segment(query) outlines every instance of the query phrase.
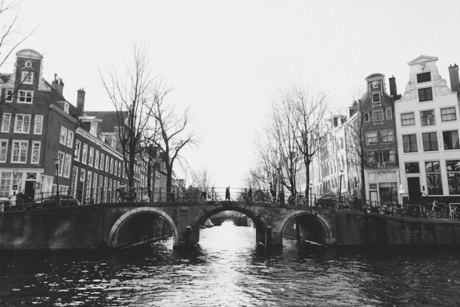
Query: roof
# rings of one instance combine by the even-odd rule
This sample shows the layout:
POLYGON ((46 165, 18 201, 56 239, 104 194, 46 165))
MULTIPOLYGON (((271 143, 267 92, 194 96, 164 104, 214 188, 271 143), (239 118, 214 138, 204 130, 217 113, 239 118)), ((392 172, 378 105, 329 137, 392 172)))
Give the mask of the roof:
POLYGON ((437 57, 431 56, 420 55, 420 56, 409 62, 408 61, 408 65, 413 66, 411 65, 416 65, 424 63, 433 61, 437 61, 438 59, 437 57))
MULTIPOLYGON (((94 116, 99 119, 102 119, 102 123, 98 124, 101 126, 101 130, 105 132, 113 132, 115 131, 114 127, 120 126, 119 120, 118 117, 118 112, 116 111, 84 111, 85 115, 90 116, 94 116)), ((125 113, 126 115, 126 112, 122 112, 125 113)))
POLYGON ((378 80, 381 79, 385 78, 385 75, 384 75, 380 73, 374 73, 365 78, 365 80, 369 82, 370 81, 378 80))

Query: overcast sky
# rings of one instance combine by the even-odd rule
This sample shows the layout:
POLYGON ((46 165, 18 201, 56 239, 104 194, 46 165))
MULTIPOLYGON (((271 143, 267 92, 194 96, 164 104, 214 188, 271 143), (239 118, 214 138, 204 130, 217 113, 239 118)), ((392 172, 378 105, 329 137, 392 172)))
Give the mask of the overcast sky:
MULTIPOLYGON (((120 66, 131 59, 133 41, 141 41, 150 46, 154 74, 159 76, 175 89, 170 100, 191 107, 194 119, 193 125, 202 135, 199 147, 187 150, 184 154, 191 168, 196 170, 207 169, 219 186, 242 187, 242 180, 248 169, 255 163, 254 142, 274 100, 278 98, 280 89, 294 82, 312 88, 328 89, 332 95, 332 105, 347 107, 351 103, 353 91, 365 85, 364 78, 373 73, 383 73, 388 78, 395 75, 399 93, 403 93, 409 77, 408 62, 422 54, 439 57, 438 66, 441 76, 449 82, 448 65, 460 62, 459 23, 460 1, 373 1, 367 0, 339 1, 191 1, 157 1, 37 0, 22 0, 20 20, 24 33, 38 25, 36 32, 19 49, 32 48, 44 55, 44 77, 51 83, 55 72, 65 82, 64 95, 68 101, 75 104, 78 88, 86 89, 86 110, 114 110, 103 88, 98 71, 112 65, 120 66)), ((2 72, 11 72, 13 59, 2 67, 2 72)))

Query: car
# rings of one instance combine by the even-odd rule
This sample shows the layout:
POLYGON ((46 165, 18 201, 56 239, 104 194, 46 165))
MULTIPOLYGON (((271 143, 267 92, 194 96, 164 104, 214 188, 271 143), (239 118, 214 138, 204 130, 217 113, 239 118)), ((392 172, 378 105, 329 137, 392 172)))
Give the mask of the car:
MULTIPOLYGON (((29 209, 44 208, 52 208, 59 207, 58 202, 57 195, 53 195, 42 199, 39 199, 29 204, 28 207, 29 209)), ((61 195, 59 196, 60 202, 62 207, 75 206, 81 205, 81 204, 75 197, 67 195, 61 195)))

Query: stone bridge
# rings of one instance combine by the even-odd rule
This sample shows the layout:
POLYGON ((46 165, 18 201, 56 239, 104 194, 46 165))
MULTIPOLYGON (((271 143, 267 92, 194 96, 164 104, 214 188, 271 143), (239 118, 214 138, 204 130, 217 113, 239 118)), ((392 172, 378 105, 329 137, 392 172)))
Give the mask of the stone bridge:
POLYGON ((200 234, 200 227, 207 219, 220 212, 227 211, 234 211, 242 213, 252 220, 256 229, 255 241, 269 247, 282 247, 283 233, 293 235, 293 224, 297 225, 295 231, 304 239, 327 245, 335 244, 342 245, 460 245, 460 222, 439 219, 405 218, 339 210, 328 208, 294 206, 264 203, 220 202, 208 201, 202 202, 129 203, 111 203, 25 211, 0 213, 0 249, 80 249, 115 248, 136 244, 166 236, 173 236, 174 247, 185 247, 192 246, 199 242, 200 234))

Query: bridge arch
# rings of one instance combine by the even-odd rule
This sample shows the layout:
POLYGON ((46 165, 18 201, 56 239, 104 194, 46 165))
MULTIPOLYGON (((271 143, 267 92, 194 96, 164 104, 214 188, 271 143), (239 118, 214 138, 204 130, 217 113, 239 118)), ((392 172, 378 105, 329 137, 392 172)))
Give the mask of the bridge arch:
POLYGON ((314 236, 318 238, 320 242, 316 243, 326 244, 324 245, 334 244, 335 240, 332 232, 332 228, 330 224, 326 218, 316 212, 311 212, 299 210, 293 212, 287 216, 281 221, 280 225, 280 230, 281 240, 286 227, 290 221, 299 218, 305 217, 305 221, 302 221, 307 223, 307 230, 313 232, 314 236))
POLYGON ((193 242, 197 243, 199 242, 200 226, 208 219, 214 215, 221 212, 226 211, 234 211, 239 212, 244 214, 253 221, 256 227, 256 241, 261 243, 266 244, 265 239, 266 229, 268 224, 263 218, 259 216, 252 210, 246 207, 240 205, 226 204, 226 205, 203 212, 203 214, 199 215, 193 222, 191 226, 191 233, 193 242))
POLYGON ((173 242, 176 243, 178 236, 178 232, 177 227, 175 223, 170 216, 163 211, 159 209, 151 207, 141 207, 129 211, 125 213, 115 222, 111 228, 109 236, 108 245, 110 247, 118 247, 118 240, 120 231, 125 224, 134 217, 144 214, 152 214, 161 217, 168 222, 172 230, 173 236, 173 242))

